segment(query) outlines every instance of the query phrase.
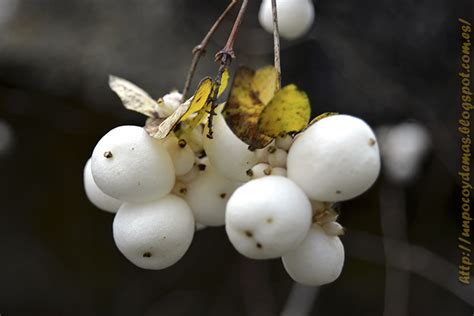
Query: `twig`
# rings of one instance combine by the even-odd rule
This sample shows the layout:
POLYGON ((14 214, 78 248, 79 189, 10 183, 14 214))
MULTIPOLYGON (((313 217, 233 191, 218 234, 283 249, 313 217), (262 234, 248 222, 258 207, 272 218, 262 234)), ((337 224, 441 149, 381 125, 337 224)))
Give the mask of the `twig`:
POLYGON ((277 72, 277 84, 276 91, 279 91, 281 87, 281 74, 280 53, 280 38, 279 33, 278 20, 277 7, 276 0, 271 0, 272 2, 273 27, 274 47, 274 66, 277 72))
POLYGON ((215 57, 216 62, 220 64, 217 77, 215 86, 212 97, 211 110, 210 108, 208 124, 209 128, 207 137, 211 139, 213 138, 212 123, 213 118, 216 114, 215 109, 217 106, 218 93, 221 85, 222 76, 226 69, 230 64, 235 57, 235 54, 233 48, 236 38, 239 27, 242 22, 245 13, 248 5, 248 0, 243 0, 241 7, 230 34, 227 42, 223 49, 218 52, 215 57))
POLYGON ((182 96, 182 103, 186 100, 190 87, 191 83, 193 77, 198 63, 200 58, 205 52, 207 46, 210 40, 213 35, 217 30, 222 22, 237 2, 239 0, 232 0, 227 7, 215 22, 204 38, 200 44, 195 47, 192 52, 193 57, 187 76, 185 84, 183 89, 182 96))

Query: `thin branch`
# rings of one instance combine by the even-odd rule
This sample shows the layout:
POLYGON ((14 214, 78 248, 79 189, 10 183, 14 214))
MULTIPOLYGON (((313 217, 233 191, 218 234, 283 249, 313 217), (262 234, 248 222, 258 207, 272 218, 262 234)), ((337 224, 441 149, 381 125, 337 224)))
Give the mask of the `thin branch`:
POLYGON ((182 96, 182 103, 186 100, 190 87, 191 83, 193 77, 198 63, 200 58, 205 52, 207 46, 210 40, 219 27, 222 22, 237 2, 239 0, 232 0, 227 7, 215 22, 204 38, 198 46, 194 47, 193 52, 193 57, 187 76, 185 84, 183 89, 182 96))
POLYGON ((274 47, 274 66, 277 72, 277 86, 276 91, 280 90, 281 86, 281 74, 280 53, 280 38, 279 33, 278 20, 277 7, 276 0, 271 0, 272 2, 273 27, 274 47))
POLYGON ((216 54, 215 59, 220 65, 217 76, 214 90, 213 91, 211 108, 209 114, 209 118, 208 123, 209 129, 207 137, 211 139, 213 138, 212 124, 213 118, 216 114, 215 109, 217 106, 218 93, 220 88, 223 74, 232 61, 235 57, 234 49, 233 48, 236 38, 239 27, 242 22, 244 16, 248 5, 248 0, 243 0, 241 7, 230 34, 227 42, 223 49, 216 54))

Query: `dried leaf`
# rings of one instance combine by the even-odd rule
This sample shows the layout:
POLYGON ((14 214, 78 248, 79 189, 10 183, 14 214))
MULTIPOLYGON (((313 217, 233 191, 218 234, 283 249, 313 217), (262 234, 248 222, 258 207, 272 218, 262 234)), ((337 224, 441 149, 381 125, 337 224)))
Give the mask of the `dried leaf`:
POLYGON ((115 76, 109 75, 109 85, 112 90, 118 95, 122 102, 125 108, 129 110, 135 111, 149 117, 156 117, 157 115, 159 106, 157 102, 148 95, 148 93, 134 84, 124 79, 115 76))
MULTIPOLYGON (((259 98, 260 91, 255 91, 254 88, 262 88, 272 84, 272 77, 266 77, 259 75, 259 83, 254 85, 255 71, 246 67, 240 67, 235 76, 230 93, 229 97, 222 113, 227 123, 236 136, 249 145, 251 149, 263 148, 273 139, 258 132, 258 121, 260 114, 266 105, 259 98)), ((266 91, 262 94, 266 96, 266 91)))
POLYGON ((176 126, 179 122, 180 118, 184 115, 190 106, 191 102, 189 100, 182 104, 169 116, 158 126, 158 129, 154 135, 152 135, 154 138, 161 139, 165 138, 176 126))
POLYGON ((147 133, 151 136, 153 137, 157 132, 160 124, 162 123, 164 119, 160 118, 148 118, 146 121, 144 128, 147 133))
POLYGON ((267 136, 274 137, 294 132, 298 132, 305 128, 309 121, 311 113, 311 109, 308 97, 304 92, 299 90, 295 85, 291 84, 281 89, 273 98, 261 113, 258 124, 259 131, 267 136))

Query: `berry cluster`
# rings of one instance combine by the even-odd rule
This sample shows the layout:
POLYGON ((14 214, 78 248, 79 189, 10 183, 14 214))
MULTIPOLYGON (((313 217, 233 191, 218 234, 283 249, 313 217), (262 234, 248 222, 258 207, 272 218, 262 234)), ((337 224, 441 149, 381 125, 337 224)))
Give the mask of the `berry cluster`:
MULTIPOLYGON (((377 141, 370 127, 360 119, 346 115, 332 115, 316 121, 299 134, 280 136, 264 148, 253 151, 232 132, 218 107, 213 122, 213 138, 208 138, 208 123, 199 124, 192 132, 178 137, 179 133, 171 133, 164 139, 154 139, 140 126, 120 126, 109 131, 97 144, 84 170, 84 185, 89 200, 99 208, 116 213, 113 225, 113 232, 115 243, 124 256, 139 267, 147 269, 163 269, 176 263, 185 253, 191 244, 195 231, 208 226, 224 226, 230 241, 237 251, 250 258, 257 259, 281 258, 286 271, 295 281, 309 285, 320 285, 332 282, 340 275, 344 261, 344 249, 339 237, 344 231, 337 221, 338 215, 333 208, 333 203, 350 199, 365 192, 375 181, 381 168, 377 141)), ((164 109, 176 107, 170 103, 179 99, 179 92, 175 98, 166 95, 162 100, 164 109)))

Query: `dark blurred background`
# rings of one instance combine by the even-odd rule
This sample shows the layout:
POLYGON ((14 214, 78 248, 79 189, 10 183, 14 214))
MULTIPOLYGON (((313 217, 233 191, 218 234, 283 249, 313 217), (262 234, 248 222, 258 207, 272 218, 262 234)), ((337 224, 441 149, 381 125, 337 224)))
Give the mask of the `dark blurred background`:
MULTIPOLYGON (((472 21, 472 1, 422 0, 377 1, 315 0, 316 18, 314 26, 304 39, 282 43, 283 83, 295 83, 310 95, 314 115, 331 110, 364 118, 373 128, 409 121, 419 123, 429 131, 431 145, 418 173, 408 181, 396 182, 383 172, 373 189, 360 197, 342 204, 341 223, 348 229, 343 241, 346 248, 346 262, 341 276, 336 282, 318 289, 296 286, 286 274, 279 260, 255 261, 245 259, 232 248, 223 228, 207 229, 197 233, 189 251, 177 265, 162 271, 140 270, 127 261, 115 247, 112 236, 113 215, 96 209, 85 197, 82 180, 83 167, 98 139, 110 129, 123 124, 143 124, 143 117, 125 110, 107 85, 108 74, 114 74, 135 82, 156 97, 183 86, 193 47, 198 44, 228 1, 156 0, 0 0, 0 315, 352 315, 471 315, 474 311, 474 286, 463 286, 456 280, 459 257, 456 240, 460 227, 460 189, 457 174, 460 158, 457 122, 460 112, 458 79, 460 48, 459 16, 472 21)), ((256 67, 273 62, 272 37, 259 26, 257 15, 260 1, 251 1, 237 40, 234 67, 240 64, 256 67)), ((212 57, 224 44, 233 20, 228 19, 211 42, 207 54, 198 67, 195 85, 200 77, 217 73, 212 57)))

